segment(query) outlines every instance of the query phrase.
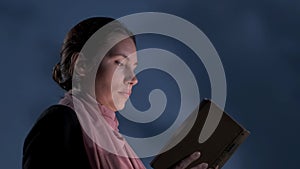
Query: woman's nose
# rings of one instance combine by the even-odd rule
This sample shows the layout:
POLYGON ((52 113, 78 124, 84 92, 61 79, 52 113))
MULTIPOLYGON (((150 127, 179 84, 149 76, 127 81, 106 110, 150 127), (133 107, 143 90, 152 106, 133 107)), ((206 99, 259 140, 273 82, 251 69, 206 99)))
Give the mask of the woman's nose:
POLYGON ((132 85, 133 86, 137 84, 138 82, 138 80, 134 72, 132 72, 128 74, 125 80, 126 80, 126 83, 132 85))
POLYGON ((135 75, 131 80, 130 84, 133 86, 137 84, 138 82, 137 78, 136 77, 135 75))

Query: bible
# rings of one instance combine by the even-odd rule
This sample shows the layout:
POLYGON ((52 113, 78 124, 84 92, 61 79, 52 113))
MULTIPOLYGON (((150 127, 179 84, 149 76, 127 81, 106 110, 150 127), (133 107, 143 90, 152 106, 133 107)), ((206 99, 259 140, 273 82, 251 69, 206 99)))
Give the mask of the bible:
POLYGON ((173 167, 188 156, 197 151, 201 152, 200 158, 191 163, 188 168, 192 167, 203 162, 208 163, 208 168, 214 168, 217 166, 221 168, 245 139, 249 136, 250 132, 247 130, 209 99, 204 99, 195 110, 182 124, 166 145, 156 157, 151 161, 150 165, 155 169, 167 169, 173 167))

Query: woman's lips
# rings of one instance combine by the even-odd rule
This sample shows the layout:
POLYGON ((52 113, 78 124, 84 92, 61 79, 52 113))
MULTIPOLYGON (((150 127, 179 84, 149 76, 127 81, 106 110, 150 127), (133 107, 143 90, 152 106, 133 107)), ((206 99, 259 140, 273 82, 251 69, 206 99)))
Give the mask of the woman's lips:
POLYGON ((127 98, 129 98, 129 97, 131 94, 131 92, 122 91, 120 92, 119 93, 127 98))

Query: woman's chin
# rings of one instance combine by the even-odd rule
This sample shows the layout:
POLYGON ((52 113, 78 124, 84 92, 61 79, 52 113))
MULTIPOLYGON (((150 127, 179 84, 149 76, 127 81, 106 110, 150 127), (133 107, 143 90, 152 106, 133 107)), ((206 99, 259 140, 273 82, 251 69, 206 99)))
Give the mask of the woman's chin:
POLYGON ((125 105, 125 103, 121 103, 123 104, 120 103, 116 105, 115 104, 116 111, 119 111, 124 109, 125 105))
POLYGON ((128 98, 120 97, 122 98, 116 98, 114 101, 114 105, 116 109, 116 111, 119 111, 124 109, 125 107, 125 105, 128 100, 128 98))

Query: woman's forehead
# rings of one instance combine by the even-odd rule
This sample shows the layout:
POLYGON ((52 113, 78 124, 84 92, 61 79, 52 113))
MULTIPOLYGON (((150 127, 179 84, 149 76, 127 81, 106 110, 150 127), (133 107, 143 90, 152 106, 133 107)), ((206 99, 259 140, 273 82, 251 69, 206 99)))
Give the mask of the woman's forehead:
POLYGON ((130 38, 126 38, 128 39, 125 39, 121 41, 117 44, 110 50, 110 54, 112 55, 119 54, 123 55, 127 57, 135 53, 136 53, 136 47, 134 41, 130 38))
POLYGON ((137 64, 137 58, 136 47, 134 41, 130 38, 129 38, 120 42, 111 49, 109 53, 110 58, 119 57, 121 56, 122 57, 131 62, 134 62, 134 64, 137 64))

